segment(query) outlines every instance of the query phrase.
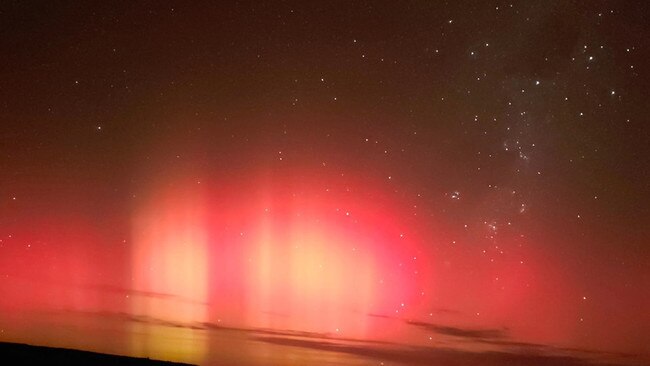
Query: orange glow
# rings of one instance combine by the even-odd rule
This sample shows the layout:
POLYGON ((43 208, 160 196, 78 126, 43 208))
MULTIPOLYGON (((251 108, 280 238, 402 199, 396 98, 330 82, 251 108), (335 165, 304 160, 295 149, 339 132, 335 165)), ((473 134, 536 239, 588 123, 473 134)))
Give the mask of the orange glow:
POLYGON ((347 335, 362 335, 366 317, 358 315, 368 313, 377 290, 377 279, 376 259, 371 251, 366 250, 365 245, 321 225, 307 223, 302 220, 290 224, 285 235, 273 238, 266 234, 266 238, 253 239, 254 255, 250 260, 251 272, 248 294, 249 321, 264 327, 279 327, 285 329, 299 329, 329 333, 341 332, 345 330, 347 335))
MULTIPOLYGON (((390 203, 379 201, 376 206, 331 192, 324 196, 319 190, 304 188, 299 198, 282 189, 289 179, 282 179, 262 194, 252 194, 242 185, 225 186, 221 191, 201 192, 190 184, 187 189, 160 189, 134 218, 133 285, 136 293, 131 301, 133 314, 167 322, 198 325, 208 322, 237 327, 308 331, 346 337, 377 336, 377 329, 370 329, 369 314, 382 313, 402 315, 417 308, 419 290, 428 279, 422 266, 414 259, 418 254, 417 241, 403 236, 400 222, 389 214, 390 203)), ((133 347, 141 353, 163 343, 153 333, 149 339, 138 337, 133 347)), ((390 329, 382 328, 379 333, 387 333, 390 329)), ((304 181, 306 187, 315 183, 304 181)))
MULTIPOLYGON (((200 195, 194 192, 165 193, 157 197, 136 216, 134 225, 133 270, 132 282, 134 290, 131 301, 132 315, 163 322, 200 323, 205 322, 207 318, 208 273, 207 236, 200 195)), ((179 348, 177 341, 169 339, 170 330, 165 327, 153 326, 134 323, 132 348, 134 353, 165 359, 178 359, 179 355, 190 354, 199 360, 206 351, 201 341, 186 342, 188 349, 179 348), (169 347, 174 341, 175 347, 169 347)), ((189 338, 196 336, 190 333, 189 338)))

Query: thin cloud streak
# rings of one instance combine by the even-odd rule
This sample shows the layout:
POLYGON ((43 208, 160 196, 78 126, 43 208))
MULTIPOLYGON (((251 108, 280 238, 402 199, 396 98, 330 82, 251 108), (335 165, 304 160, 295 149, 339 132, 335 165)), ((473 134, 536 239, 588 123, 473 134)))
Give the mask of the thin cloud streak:
POLYGON ((421 328, 442 335, 455 337, 462 340, 495 346, 496 350, 478 352, 452 347, 437 347, 413 346, 399 343, 338 337, 332 334, 285 329, 249 328, 232 326, 209 322, 188 324, 123 313, 100 312, 84 314, 118 318, 126 321, 188 329, 218 332, 234 331, 247 335, 248 339, 264 343, 319 351, 340 353, 383 361, 397 362, 404 365, 432 365, 443 366, 468 365, 495 366, 499 365, 554 366, 580 366, 593 365, 626 366, 643 364, 636 355, 600 352, 587 350, 556 347, 549 345, 510 341, 507 329, 469 329, 415 321, 404 321, 408 325, 421 328))
POLYGON ((501 329, 467 329, 455 327, 438 325, 438 324, 416 321, 406 321, 407 324, 421 328, 439 334, 472 339, 483 340, 502 339, 508 337, 508 332, 507 328, 501 329))

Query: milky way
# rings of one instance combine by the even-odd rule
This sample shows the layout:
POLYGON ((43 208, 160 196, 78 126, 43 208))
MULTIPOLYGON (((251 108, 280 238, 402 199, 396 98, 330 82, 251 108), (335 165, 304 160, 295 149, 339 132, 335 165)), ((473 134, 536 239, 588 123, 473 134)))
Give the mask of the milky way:
POLYGON ((204 364, 292 364, 296 362, 344 364, 452 364, 456 362, 494 364, 579 363, 588 360, 648 363, 650 338, 649 163, 647 104, 648 8, 645 2, 588 1, 472 2, 159 2, 119 4, 39 2, 2 4, 0 12, 0 340, 75 348, 204 364))

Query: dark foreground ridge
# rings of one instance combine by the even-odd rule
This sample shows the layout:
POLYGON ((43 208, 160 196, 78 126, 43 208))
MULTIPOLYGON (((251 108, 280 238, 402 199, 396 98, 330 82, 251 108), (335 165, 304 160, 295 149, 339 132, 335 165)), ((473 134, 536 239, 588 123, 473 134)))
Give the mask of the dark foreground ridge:
POLYGON ((146 358, 138 358, 98 353, 86 351, 59 348, 55 348, 22 344, 0 342, 0 363, 4 365, 136 365, 140 366, 163 365, 188 365, 184 364, 164 361, 153 360, 146 358))

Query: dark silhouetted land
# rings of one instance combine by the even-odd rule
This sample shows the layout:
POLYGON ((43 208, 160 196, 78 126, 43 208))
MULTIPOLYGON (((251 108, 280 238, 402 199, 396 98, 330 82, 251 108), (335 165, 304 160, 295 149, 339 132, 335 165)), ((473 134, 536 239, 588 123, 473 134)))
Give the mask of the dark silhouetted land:
POLYGON ((163 365, 185 365, 185 364, 163 361, 153 360, 146 358, 138 358, 67 349, 28 345, 24 344, 8 343, 0 342, 0 363, 4 365, 135 365, 140 366, 163 365))

